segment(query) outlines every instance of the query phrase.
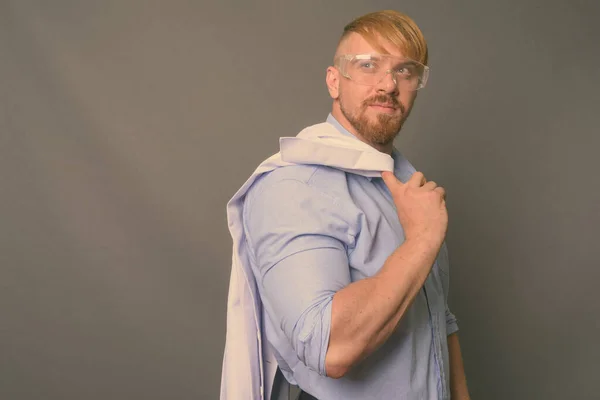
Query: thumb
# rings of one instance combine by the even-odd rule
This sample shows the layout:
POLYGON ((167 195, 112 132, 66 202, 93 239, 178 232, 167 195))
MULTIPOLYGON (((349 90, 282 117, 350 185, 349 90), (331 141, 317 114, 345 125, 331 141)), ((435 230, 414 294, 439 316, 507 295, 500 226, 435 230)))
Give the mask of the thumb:
POLYGON ((387 171, 383 171, 381 174, 383 180, 386 185, 389 189, 393 189, 392 188, 404 184, 399 180, 398 180, 392 172, 387 171))

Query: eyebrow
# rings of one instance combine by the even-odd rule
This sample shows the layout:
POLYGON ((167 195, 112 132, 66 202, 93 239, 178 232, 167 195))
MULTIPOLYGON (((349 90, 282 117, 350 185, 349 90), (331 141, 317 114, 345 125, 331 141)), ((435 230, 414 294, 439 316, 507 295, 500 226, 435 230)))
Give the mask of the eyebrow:
MULTIPOLYGON (((374 60, 379 61, 383 58, 387 58, 385 57, 389 55, 371 54, 358 54, 354 55, 354 60, 374 60)), ((415 65, 419 64, 418 62, 410 58, 406 57, 392 56, 388 56, 393 59, 396 58, 402 59, 404 60, 399 63, 406 64, 410 64, 415 65)))
POLYGON ((358 54, 354 56, 356 60, 379 60, 382 58, 378 55, 364 54, 358 54))
POLYGON ((419 63, 413 60, 405 60, 396 64, 396 66, 411 66, 416 67, 420 64, 419 63))

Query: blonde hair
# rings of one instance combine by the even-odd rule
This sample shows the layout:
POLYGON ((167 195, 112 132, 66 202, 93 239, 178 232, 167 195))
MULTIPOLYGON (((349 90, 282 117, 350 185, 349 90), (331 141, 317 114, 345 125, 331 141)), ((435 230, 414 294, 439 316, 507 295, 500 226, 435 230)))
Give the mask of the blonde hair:
POLYGON ((338 46, 352 33, 360 34, 369 44, 383 54, 388 53, 378 41, 378 35, 396 46, 408 57, 427 65, 428 59, 428 53, 427 44, 421 31, 415 22, 407 15, 397 11, 391 10, 384 10, 367 14, 357 18, 345 26, 343 33, 339 41, 338 46))

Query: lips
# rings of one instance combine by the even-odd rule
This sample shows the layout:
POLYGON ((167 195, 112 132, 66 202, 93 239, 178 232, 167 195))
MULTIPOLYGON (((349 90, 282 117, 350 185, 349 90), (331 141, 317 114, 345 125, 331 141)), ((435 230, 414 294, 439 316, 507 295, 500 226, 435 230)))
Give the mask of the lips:
POLYGON ((394 109, 397 107, 395 105, 391 104, 374 103, 369 105, 374 106, 387 108, 394 109))
POLYGON ((397 111, 404 113, 404 109, 402 105, 396 98, 387 95, 383 95, 379 94, 365 100, 364 104, 368 107, 374 108, 377 112, 381 112, 391 114, 397 111))
POLYGON ((398 108, 397 106, 390 104, 378 103, 374 103, 369 105, 374 110, 379 113, 394 114, 397 112, 398 108))

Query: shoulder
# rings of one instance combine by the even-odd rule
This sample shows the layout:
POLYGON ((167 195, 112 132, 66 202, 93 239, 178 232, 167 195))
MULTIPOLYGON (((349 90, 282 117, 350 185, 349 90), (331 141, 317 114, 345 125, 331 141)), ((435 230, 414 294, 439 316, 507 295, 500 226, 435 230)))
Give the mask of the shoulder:
POLYGON ((311 232, 315 234, 329 234, 335 231, 347 234, 355 231, 353 203, 349 197, 345 172, 330 167, 309 165, 297 165, 279 168, 259 178, 248 191, 245 198, 243 213, 244 225, 253 236, 270 235, 274 232, 311 232))
POLYGON ((260 177, 247 192, 245 204, 249 206, 271 199, 278 201, 290 201, 299 197, 324 197, 335 203, 343 202, 347 197, 347 186, 346 173, 337 169, 320 165, 295 165, 278 168, 260 177))

